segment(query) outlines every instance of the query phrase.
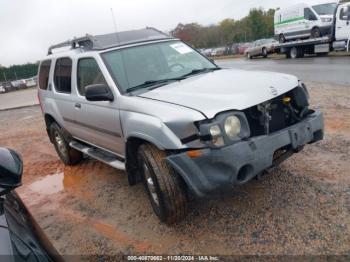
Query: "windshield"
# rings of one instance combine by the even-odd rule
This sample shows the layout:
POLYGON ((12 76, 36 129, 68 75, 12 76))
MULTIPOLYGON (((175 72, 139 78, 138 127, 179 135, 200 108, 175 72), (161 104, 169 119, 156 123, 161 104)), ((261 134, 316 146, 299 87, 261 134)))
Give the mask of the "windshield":
POLYGON ((335 10, 337 6, 337 3, 327 3, 329 4, 325 4, 317 5, 313 6, 313 8, 318 15, 333 15, 335 10))
POLYGON ((112 77, 122 92, 127 92, 126 91, 144 84, 162 80, 179 78, 202 69, 213 69, 217 68, 214 64, 181 41, 166 41, 168 42, 155 43, 111 51, 103 53, 102 56, 112 77))

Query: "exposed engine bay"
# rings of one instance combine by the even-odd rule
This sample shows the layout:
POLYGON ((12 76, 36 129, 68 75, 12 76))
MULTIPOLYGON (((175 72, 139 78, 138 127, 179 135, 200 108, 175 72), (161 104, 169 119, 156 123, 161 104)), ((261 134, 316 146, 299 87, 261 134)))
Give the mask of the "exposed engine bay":
POLYGON ((301 85, 286 93, 273 99, 250 108, 243 110, 248 120, 252 137, 262 135, 267 135, 285 128, 299 122, 312 112, 309 108, 309 95, 305 86, 301 85))

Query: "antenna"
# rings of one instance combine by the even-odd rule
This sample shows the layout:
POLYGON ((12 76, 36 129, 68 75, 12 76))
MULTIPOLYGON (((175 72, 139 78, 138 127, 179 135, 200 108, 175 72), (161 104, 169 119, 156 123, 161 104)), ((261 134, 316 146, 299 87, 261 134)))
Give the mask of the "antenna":
POLYGON ((116 21, 114 14, 113 8, 111 8, 111 13, 114 26, 115 32, 115 34, 117 42, 118 43, 120 42, 118 37, 118 33, 116 21))

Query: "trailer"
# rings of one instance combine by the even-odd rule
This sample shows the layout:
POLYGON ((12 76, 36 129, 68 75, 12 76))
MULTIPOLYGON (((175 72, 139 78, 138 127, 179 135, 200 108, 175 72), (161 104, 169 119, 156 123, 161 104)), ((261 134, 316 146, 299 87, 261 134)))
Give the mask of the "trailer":
POLYGON ((323 56, 327 55, 330 51, 343 51, 350 52, 350 2, 346 2, 338 5, 334 13, 333 22, 331 33, 329 36, 305 39, 300 39, 292 41, 276 44, 274 50, 276 53, 285 54, 287 58, 292 58, 292 59, 304 57, 305 54, 315 54, 319 56, 323 56))

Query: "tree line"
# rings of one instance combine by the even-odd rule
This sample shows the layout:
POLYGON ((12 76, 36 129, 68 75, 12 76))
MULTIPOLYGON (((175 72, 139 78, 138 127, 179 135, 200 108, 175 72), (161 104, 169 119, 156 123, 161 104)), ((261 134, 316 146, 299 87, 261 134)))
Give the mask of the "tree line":
POLYGON ((266 10, 259 8, 255 8, 250 10, 249 14, 245 17, 239 20, 236 20, 228 18, 215 25, 203 26, 197 23, 184 24, 179 23, 175 29, 171 31, 172 35, 190 44, 196 48, 209 48, 213 47, 224 46, 235 43, 247 42, 263 38, 269 38, 274 36, 274 18, 275 10, 273 9, 266 10))
POLYGON ((37 74, 38 68, 38 64, 36 63, 26 63, 28 64, 19 65, 15 65, 8 67, 4 67, 0 66, 0 82, 11 81, 29 78, 34 76, 37 74))

